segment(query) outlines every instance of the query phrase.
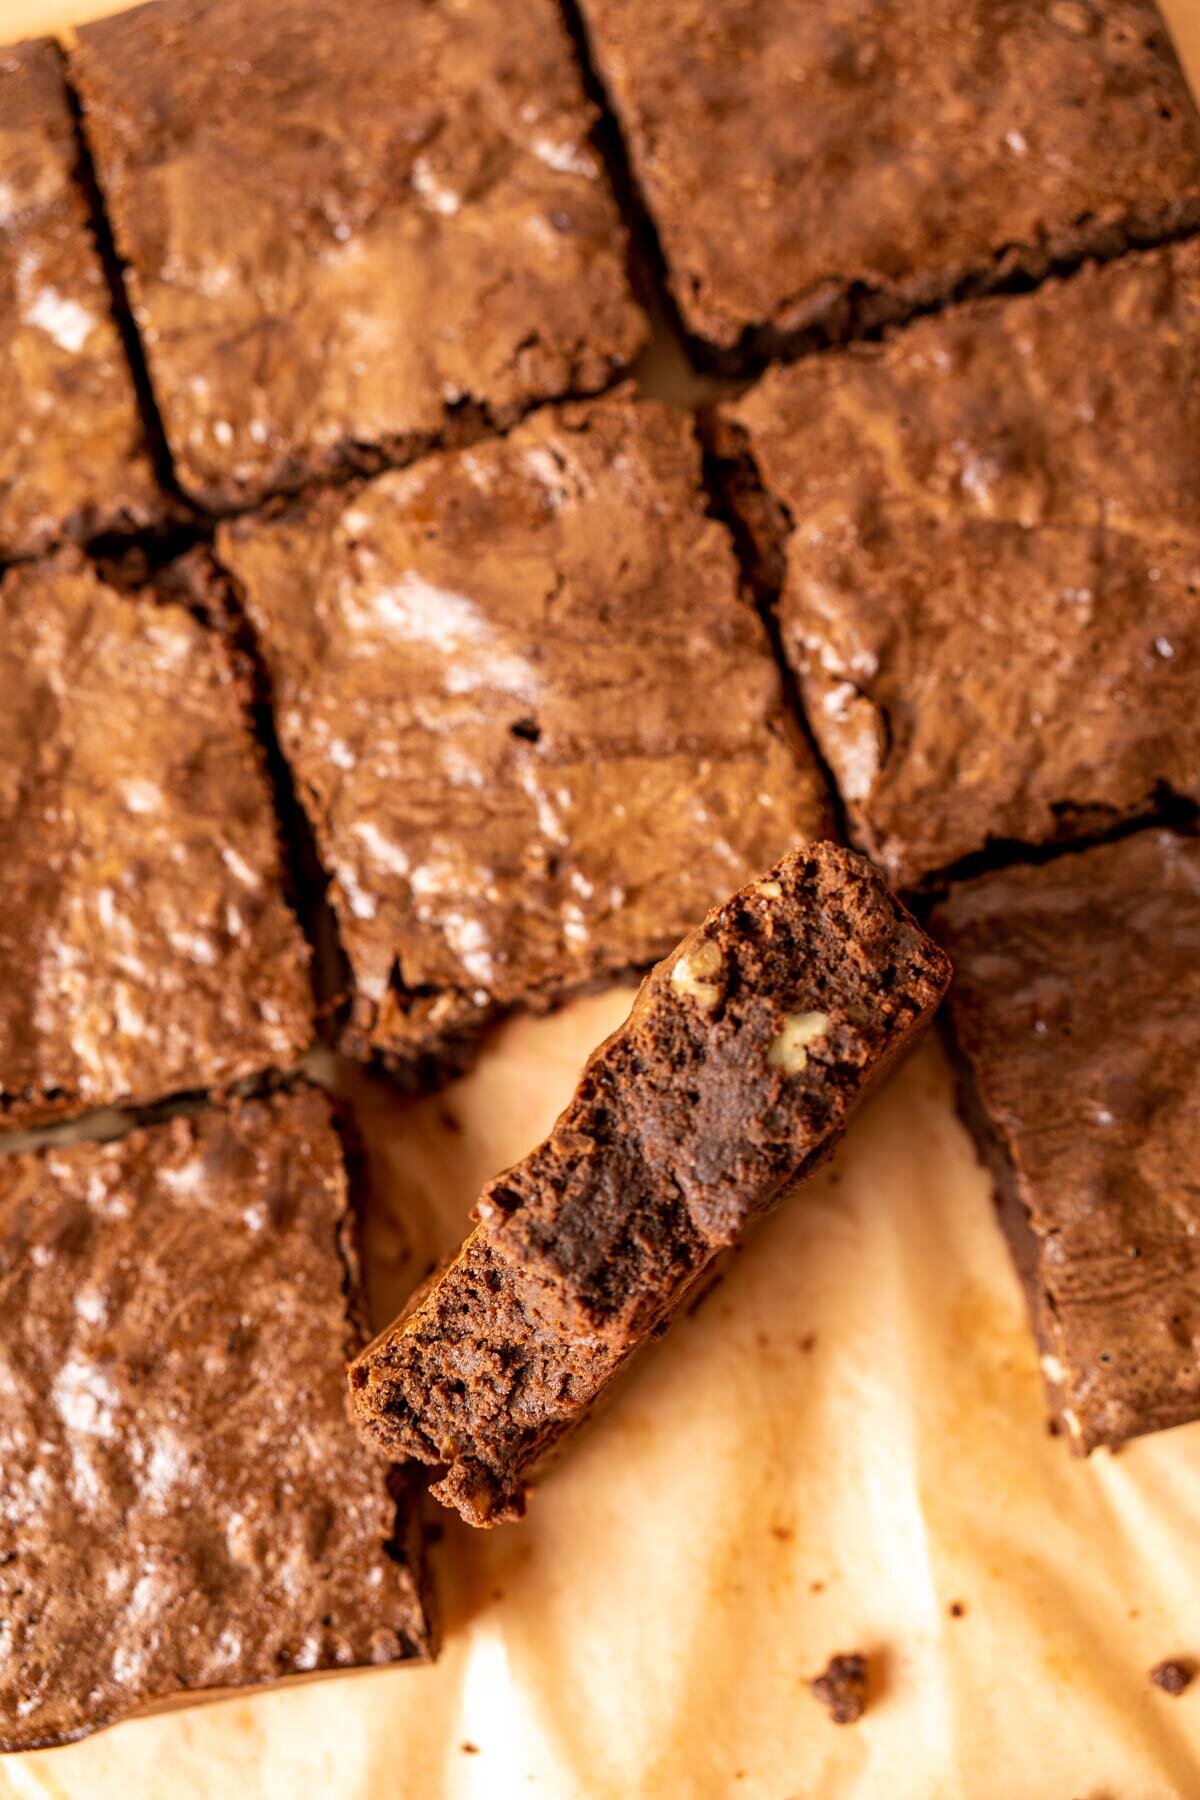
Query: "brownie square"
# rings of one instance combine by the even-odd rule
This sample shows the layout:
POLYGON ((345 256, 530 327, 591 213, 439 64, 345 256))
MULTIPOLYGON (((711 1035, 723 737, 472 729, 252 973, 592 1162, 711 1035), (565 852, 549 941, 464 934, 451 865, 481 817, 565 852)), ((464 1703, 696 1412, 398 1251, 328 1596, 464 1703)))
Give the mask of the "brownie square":
POLYGON ((344 1363, 360 1346, 358 1276, 341 1154, 323 1096, 304 1090, 160 1125, 109 1144, 79 1143, 0 1161, 0 1725, 0 1749, 23 1750, 72 1740, 165 1697, 260 1684, 301 1672, 391 1662, 430 1654, 416 1513, 397 1477, 358 1447, 346 1410, 344 1363))
POLYGON ((279 849, 268 789, 233 666, 221 640, 180 606, 114 592, 74 551, 53 560, 14 567, 0 585, 0 837, 0 1126, 63 1111, 232 1083, 269 1065, 291 1063, 312 1038, 306 946, 282 891, 279 849))
POLYGON ((710 912, 644 981, 626 1022, 591 1055, 573 1098, 544 1143, 486 1187, 473 1214, 479 1223, 453 1261, 352 1365, 349 1380, 359 1429, 384 1452, 440 1465, 434 1494, 477 1526, 491 1525, 523 1511, 525 1478, 557 1441, 577 1425, 629 1357, 662 1332, 715 1258, 824 1160, 862 1097, 917 1039, 950 980, 947 961, 861 857, 828 843, 794 851, 710 912))
POLYGON ((357 993, 359 1027, 347 1046, 402 1057, 419 1044, 518 1002, 547 1002, 599 979, 650 964, 728 886, 827 824, 824 787, 812 758, 786 724, 778 674, 756 612, 739 597, 731 542, 704 508, 698 447, 686 416, 629 395, 539 412, 508 436, 385 474, 356 493, 325 492, 273 520, 241 519, 220 528, 217 553, 238 581, 273 687, 279 737, 311 816, 357 993))
POLYGON ((554 1, 357 0, 351 8, 301 0, 160 0, 81 29, 72 59, 103 191, 129 276, 167 436, 182 485, 210 508, 232 509, 310 476, 393 460, 475 426, 509 424, 536 399, 599 389, 640 347, 645 325, 625 280, 625 237, 601 163, 588 138, 593 121, 554 1))
POLYGON ((621 122, 635 172, 662 244, 669 282, 687 330, 723 352, 772 351, 805 334, 841 335, 1022 274, 1040 277, 1057 263, 1160 239, 1200 220, 1200 121, 1162 20, 1149 0, 829 0, 815 6, 784 0, 669 0, 649 8, 635 0, 580 0, 599 70, 621 122))
POLYGON ((0 436, 0 561, 38 553, 65 535, 82 538, 151 523, 164 509, 146 449, 133 381, 111 308, 110 294, 77 170, 78 148, 57 47, 48 38, 0 48, 0 390, 4 397, 4 428, 0 436))
POLYGON ((951 1010, 961 1061, 965 1107, 995 1174, 1001 1217, 1026 1284, 1052 1405, 1082 1452, 1200 1416, 1200 840, 1155 830, 1050 863, 993 873, 957 887, 935 915, 933 927, 955 963, 951 1010))
POLYGON ((885 343, 780 368, 726 412, 718 433, 726 456, 755 464, 761 484, 735 483, 772 578, 780 580, 779 615, 785 650, 799 677, 810 724, 844 797, 855 838, 900 884, 913 885, 998 839, 1038 842, 1086 834, 1150 811, 1165 790, 1200 800, 1200 241, 1084 270, 1027 296, 978 302, 912 326, 885 343))

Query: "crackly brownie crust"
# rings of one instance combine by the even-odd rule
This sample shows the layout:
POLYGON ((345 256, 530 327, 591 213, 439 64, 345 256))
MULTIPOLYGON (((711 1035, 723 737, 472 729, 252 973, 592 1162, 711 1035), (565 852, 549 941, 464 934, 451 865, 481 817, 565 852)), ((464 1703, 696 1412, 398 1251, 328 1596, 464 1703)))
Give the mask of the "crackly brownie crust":
POLYGON ((824 785, 809 752, 786 722, 777 671, 754 609, 739 597, 731 543, 704 507, 698 446, 683 415, 627 393, 536 414, 505 439, 426 459, 350 493, 320 495, 273 521, 238 520, 220 529, 217 554, 236 578, 270 678, 280 739, 312 819, 359 1000, 348 1048, 402 1058, 418 1045, 517 1002, 542 1003, 616 973, 648 967, 727 886, 828 825, 824 785))
POLYGON ((267 784, 223 643, 178 605, 113 591, 75 552, 12 568, 0 587, 0 838, 0 1125, 121 1101, 151 1101, 178 1090, 227 1085, 269 1066, 291 1064, 312 1039, 306 946, 282 890, 279 848, 267 784))
POLYGON ((1149 0, 921 0, 827 0, 815 7, 784 0, 667 0, 650 8, 632 0, 581 0, 595 60, 615 108, 664 251, 668 278, 687 330, 723 354, 771 351, 805 333, 842 335, 1020 274, 1042 276, 1055 264, 1160 239, 1200 220, 1200 120, 1163 22, 1149 0))
POLYGON ((466 6, 410 0, 359 0, 348 10, 306 0, 162 0, 82 28, 71 60, 106 202, 129 273, 139 324, 176 468, 191 496, 222 511, 316 475, 399 458, 482 421, 506 425, 535 400, 598 389, 639 349, 645 326, 625 280, 625 235, 590 135, 593 119, 552 0, 473 0, 466 6))
POLYGON ((1151 830, 1041 866, 1012 868, 957 885, 934 916, 933 928, 956 964, 950 1005, 962 1072, 965 1109, 996 1179, 1000 1213, 1028 1292, 1052 1404, 1081 1451, 1200 1417, 1200 1203, 1195 1180, 1200 1144, 1200 840, 1151 830))
POLYGON ((778 604, 783 644, 801 682, 808 720, 841 791, 856 840, 901 885, 914 885, 1000 838, 1034 843, 1084 834, 1151 811, 1164 790, 1200 800, 1200 382, 1200 241, 1081 271, 1028 296, 979 302, 913 325, 884 344, 778 370, 722 413, 716 429, 723 455, 754 460, 767 502, 742 508, 751 532, 787 519, 783 546, 764 544, 763 567, 783 579, 778 604))
POLYGON ((0 388, 4 401, 4 425, 0 437, 0 561, 39 553, 64 536, 85 538, 115 529, 147 526, 165 510, 144 442, 132 377, 111 309, 109 290, 77 171, 78 148, 63 79, 60 53, 50 39, 0 47, 0 388))
POLYGON ((432 1491, 475 1524, 488 1525, 521 1510, 524 1477, 545 1450, 575 1424, 627 1357, 663 1325, 710 1262, 834 1145, 860 1095, 909 1044, 933 1011, 949 979, 948 965, 867 864, 851 852, 822 843, 796 852, 713 911, 644 982, 627 1023, 593 1054, 573 1100, 541 1146, 486 1188, 477 1209, 479 1224, 448 1268, 351 1367, 351 1389, 360 1430, 384 1452, 449 1466, 432 1491))
POLYGON ((105 1145, 78 1143, 0 1162, 0 1746, 7 1751, 67 1742, 168 1695, 267 1682, 289 1674, 428 1656, 430 1649, 415 1512, 402 1487, 358 1447, 345 1407, 344 1362, 361 1341, 352 1318, 358 1295, 344 1174, 326 1100, 304 1088, 286 1096, 197 1113, 105 1145))

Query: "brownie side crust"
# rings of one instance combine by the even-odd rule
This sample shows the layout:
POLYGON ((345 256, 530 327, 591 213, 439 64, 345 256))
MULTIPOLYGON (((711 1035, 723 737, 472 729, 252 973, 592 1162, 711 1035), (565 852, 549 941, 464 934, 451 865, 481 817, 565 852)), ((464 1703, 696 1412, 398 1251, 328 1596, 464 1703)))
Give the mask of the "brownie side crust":
POLYGON ((542 1004, 656 960, 729 886, 830 825, 826 789, 813 757, 787 718, 778 672, 755 609, 740 597, 731 540, 706 511, 698 444, 684 415, 623 391, 601 400, 539 411, 504 439, 432 457, 346 493, 310 498, 274 520, 242 519, 221 526, 217 554, 237 582, 272 685, 279 736, 313 825, 356 990, 356 1017, 345 1047, 397 1063, 512 1004, 542 1004))
POLYGON ((900 331, 887 342, 779 369, 718 416, 718 449, 742 471, 754 462, 765 497, 741 480, 742 514, 766 570, 782 578, 778 612, 783 646, 799 680, 809 723, 844 800, 854 840, 902 887, 914 887, 999 840, 1036 844, 1091 835, 1153 812, 1166 793, 1200 801, 1200 500, 1200 241, 1088 268, 1029 295, 977 302, 900 331))
POLYGON ((0 390, 4 398, 4 428, 0 436, 0 562, 42 552, 65 535, 82 540, 108 531, 146 527, 166 510, 147 451, 132 378, 111 308, 109 290, 77 172, 78 149, 57 46, 47 38, 0 48, 0 390))
POLYGON ((309 478, 380 466, 482 427, 506 427, 535 401, 601 389, 639 350, 647 328, 626 281, 626 237, 590 134, 594 123, 554 0, 474 0, 360 0, 348 10, 306 0, 159 0, 81 28, 71 60, 102 190, 128 276, 154 387, 180 482, 195 500, 219 512, 238 509, 309 478))
POLYGON ((1200 841, 1164 831, 1149 831, 1044 865, 997 872, 957 886, 933 916, 933 929, 950 951, 957 971, 949 1000, 967 1115, 995 1177, 1000 1216, 1027 1290, 1052 1406, 1080 1452, 1200 1417, 1200 1252, 1200 1188, 1200 841))
POLYGON ((234 669, 219 638, 178 605, 114 591, 72 550, 51 560, 11 568, 0 589, 0 840, 0 1126, 113 1103, 152 1101, 178 1091, 224 1087, 268 1067, 292 1064, 313 1038, 306 946, 284 894, 276 822, 234 669))
POLYGON ((353 1317, 360 1303, 343 1167, 326 1100, 310 1089, 197 1114, 106 1144, 76 1144, 0 1161, 0 1749, 23 1750, 70 1741, 169 1695, 258 1684, 301 1672, 426 1657, 431 1651, 414 1510, 385 1469, 358 1446, 345 1408, 344 1361, 362 1341, 353 1317))
POLYGON ((479 1223, 454 1261, 351 1366, 350 1382, 358 1428, 383 1452, 446 1467, 433 1492, 474 1524, 488 1525, 522 1510, 524 1477, 549 1446, 576 1424, 621 1364, 664 1325, 707 1264, 831 1149, 863 1091, 905 1050, 935 1009, 949 978, 948 964, 863 860, 832 845, 800 849, 715 909, 644 982, 627 1023, 592 1056, 574 1098, 543 1145, 485 1189, 476 1212, 479 1223))
POLYGON ((670 0, 648 9, 636 0, 580 0, 595 62, 620 121, 634 170, 661 242, 670 285, 686 329, 724 362, 775 354, 813 337, 837 338, 1017 277, 1040 279, 1056 266, 1161 240, 1200 222, 1200 119, 1164 24, 1150 0, 925 0, 916 8, 897 0, 827 0, 815 7, 784 0, 670 0))

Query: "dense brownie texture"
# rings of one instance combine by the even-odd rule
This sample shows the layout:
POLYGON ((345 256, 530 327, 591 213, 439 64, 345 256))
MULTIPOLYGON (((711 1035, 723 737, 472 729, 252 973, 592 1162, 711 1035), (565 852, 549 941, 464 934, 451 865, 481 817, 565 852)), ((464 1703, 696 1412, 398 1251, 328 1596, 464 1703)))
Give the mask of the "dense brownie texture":
POLYGON ((650 965, 729 886, 827 825, 825 789, 810 753, 786 725, 777 671, 755 611, 739 597, 731 542, 704 509, 697 442, 683 415, 627 394, 539 413, 507 437, 384 475, 354 494, 325 493, 274 521, 239 520, 220 530, 218 554, 238 579, 272 684, 279 735, 312 819, 358 995, 350 1048, 394 1057, 510 1003, 547 1001, 606 975, 650 965))
POLYGON ((313 474, 405 454, 480 420, 506 425, 534 400, 597 389, 639 349, 644 323, 625 282, 625 236, 589 133, 594 123, 553 1, 358 0, 350 9, 304 0, 162 0, 83 28, 72 59, 103 191, 128 272, 151 371, 179 478, 197 500, 224 510, 313 474))
POLYGON ((0 587, 0 954, 0 1125, 59 1111, 231 1083, 268 1065, 291 1063, 311 1039, 311 1007, 306 948, 283 894, 275 820, 234 672, 221 641, 179 606, 113 592, 73 551, 51 561, 12 568, 0 587))
POLYGON ((1145 0, 828 0, 810 6, 787 0, 695 0, 580 0, 598 66, 622 125, 634 167, 662 243, 670 284, 687 329, 723 351, 768 348, 813 329, 838 335, 1019 274, 1043 275, 1054 263, 1158 239, 1200 220, 1200 120, 1161 19, 1145 0))
POLYGON ((1036 842, 1084 834, 1150 810, 1165 788, 1200 799, 1200 243, 1192 242, 1050 284, 1034 295, 980 302, 914 325, 880 348, 842 353, 777 371, 724 413, 716 432, 726 457, 756 463, 763 490, 736 481, 747 525, 759 533, 764 571, 783 580, 778 611, 786 653, 799 675, 810 724, 840 788, 857 841, 899 884, 914 884, 998 838, 1036 842), (771 522, 783 519, 784 538, 771 542, 771 522))
POLYGON ((545 1450, 578 1420, 628 1356, 664 1325, 711 1261, 831 1149, 860 1095, 908 1045, 934 1009, 949 979, 948 965, 867 864, 852 853, 822 843, 796 852, 714 910, 644 982, 627 1023, 592 1056, 573 1100, 541 1146, 486 1188, 476 1210, 479 1224, 448 1268, 350 1368, 356 1415, 364 1435, 387 1453, 448 1466, 432 1491, 474 1524, 487 1525, 521 1511, 524 1476, 545 1450))
POLYGON ((1049 864, 994 873, 957 887, 935 915, 935 930, 949 948, 957 971, 950 1002, 962 1067, 965 1108, 995 1174, 1001 1216, 1024 1278, 1053 1405, 1080 1451, 1200 1417, 1200 939, 1200 841, 1155 830, 1049 864))
POLYGON ((74 1739, 166 1695, 263 1683, 288 1674, 426 1656, 430 1650, 415 1513, 401 1484, 358 1446, 345 1408, 344 1363, 362 1341, 355 1314, 359 1298, 343 1164, 325 1100, 309 1089, 177 1120, 108 1145, 78 1144, 0 1161, 0 1749, 25 1749, 74 1739))
POLYGON ((110 306, 109 290, 77 173, 78 149, 57 48, 47 39, 0 48, 0 386, 5 411, 0 439, 0 561, 39 552, 64 535, 82 537, 150 523, 163 508, 143 440, 133 382, 110 306))

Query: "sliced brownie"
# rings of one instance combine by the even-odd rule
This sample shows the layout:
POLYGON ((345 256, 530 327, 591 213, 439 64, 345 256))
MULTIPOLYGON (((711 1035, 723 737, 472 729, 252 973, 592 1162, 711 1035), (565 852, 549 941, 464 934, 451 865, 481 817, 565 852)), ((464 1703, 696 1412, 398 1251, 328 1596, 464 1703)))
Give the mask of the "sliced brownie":
POLYGON ((832 1148, 862 1092, 907 1048, 936 1007, 949 977, 948 964, 864 861, 850 852, 822 843, 793 853, 716 909, 646 978, 627 1023, 593 1054, 573 1100, 541 1146, 486 1188, 476 1210, 479 1223, 452 1263, 352 1365, 351 1386, 359 1429, 385 1453, 446 1466, 433 1492, 475 1524, 488 1525, 522 1510, 524 1477, 545 1450, 578 1421, 625 1360, 665 1324, 712 1259, 832 1148))
POLYGON ((222 642, 180 606, 114 592, 74 551, 53 560, 17 566, 0 582, 0 886, 0 1125, 119 1101, 151 1101, 178 1090, 226 1086, 267 1066, 293 1063, 312 1038, 312 1011, 306 947, 284 894, 272 803, 233 667, 222 642))
POLYGON ((593 122, 555 1, 358 0, 350 7, 305 0, 160 0, 82 28, 72 59, 102 189, 129 278, 155 389, 179 478, 195 499, 223 511, 315 475, 396 459, 484 422, 507 425, 535 400, 597 390, 640 348, 645 324, 625 281, 625 234, 590 134, 593 122))
POLYGON ((1052 1403, 1077 1448, 1084 1451, 1200 1416, 1200 841, 1154 830, 1040 867, 1011 868, 958 886, 935 915, 935 929, 955 959, 951 1011, 961 1062, 965 1108, 995 1175, 1001 1218, 1026 1285, 1052 1403))
POLYGON ((729 886, 828 825, 824 785, 811 755, 788 726, 777 671, 757 615, 739 595, 731 542, 706 510, 697 442, 684 415, 625 393, 599 401, 539 412, 504 439, 428 458, 352 491, 312 497, 275 520, 239 519, 219 531, 218 554, 237 579, 270 678, 280 738, 315 830, 359 1003, 348 1048, 402 1061, 417 1046, 512 1003, 544 1003, 609 975, 649 966, 729 886))
POLYGON ((1042 276, 1054 263, 1156 240, 1200 221, 1200 120, 1163 22, 1149 0, 823 0, 820 5, 783 0, 674 0, 580 0, 597 66, 620 120, 634 167, 663 248, 668 277, 686 328, 722 353, 771 350, 805 333, 842 334, 1019 275, 1042 276))
POLYGON ((41 552, 62 536, 85 538, 110 530, 146 526, 165 508, 147 453, 132 378, 110 304, 110 294, 77 168, 79 152, 57 47, 44 38, 0 49, 0 389, 5 407, 0 442, 0 561, 41 552))
POLYGON ((0 1749, 19 1750, 69 1741, 165 1697, 264 1683, 289 1674, 428 1656, 431 1649, 415 1510, 400 1482, 358 1446, 345 1407, 344 1364, 360 1342, 358 1284, 343 1165, 325 1100, 309 1089, 161 1125, 110 1144, 76 1144, 0 1161, 0 1749))
POLYGON ((810 724, 841 790, 856 840, 901 885, 913 885, 1000 838, 1037 842, 1087 833, 1152 810, 1165 789, 1200 800, 1200 241, 1082 271, 1029 296, 979 302, 913 325, 883 345, 780 368, 723 413, 717 431, 748 526, 757 533, 766 577, 780 581, 779 615, 785 650, 799 677, 810 724))

